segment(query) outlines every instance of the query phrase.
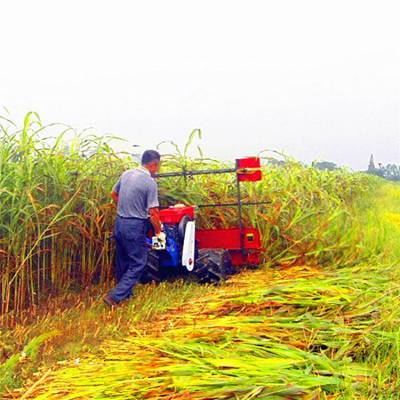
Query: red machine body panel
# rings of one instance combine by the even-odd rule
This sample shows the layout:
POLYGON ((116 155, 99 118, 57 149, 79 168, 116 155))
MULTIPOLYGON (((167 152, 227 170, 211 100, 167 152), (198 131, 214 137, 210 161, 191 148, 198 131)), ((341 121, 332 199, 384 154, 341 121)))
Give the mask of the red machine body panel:
MULTIPOLYGON (((196 230, 196 240, 198 240, 199 248, 222 248, 228 250, 241 250, 240 233, 240 228, 229 228, 227 229, 202 229, 196 230)), ((258 230, 254 228, 244 228, 244 249, 257 249, 261 248, 261 243, 260 234, 258 230)))
POLYGON ((230 251, 232 265, 234 266, 253 265, 257 265, 261 264, 261 260, 262 250, 260 249, 257 249, 248 251, 244 254, 239 250, 236 250, 230 251))
POLYGON ((195 215, 195 208, 192 206, 173 206, 175 207, 171 207, 164 209, 160 210, 160 219, 162 223, 171 224, 178 224, 184 216, 188 216, 190 219, 194 219, 195 215))
MULTIPOLYGON (((232 266, 253 265, 260 264, 262 251, 260 233, 258 229, 254 228, 244 228, 243 232, 244 236, 244 253, 241 249, 240 228, 228 228, 224 229, 196 229, 196 241, 199 249, 209 248, 210 249, 224 249, 230 251, 232 266)), ((175 206, 160 210, 160 218, 162 223, 169 224, 178 224, 185 215, 194 220, 195 218, 195 207, 191 206, 175 206)))
POLYGON ((240 236, 240 228, 230 228, 228 229, 202 229, 196 230, 196 238, 199 248, 221 248, 229 251, 231 256, 231 261, 233 266, 253 265, 257 265, 261 263, 261 256, 262 252, 260 232, 254 228, 244 228, 244 248, 245 252, 243 253, 241 249, 240 236))
POLYGON ((261 163, 259 157, 250 157, 237 160, 237 165, 238 171, 242 170, 248 170, 242 173, 238 172, 238 178, 240 182, 249 181, 260 181, 262 178, 261 163))

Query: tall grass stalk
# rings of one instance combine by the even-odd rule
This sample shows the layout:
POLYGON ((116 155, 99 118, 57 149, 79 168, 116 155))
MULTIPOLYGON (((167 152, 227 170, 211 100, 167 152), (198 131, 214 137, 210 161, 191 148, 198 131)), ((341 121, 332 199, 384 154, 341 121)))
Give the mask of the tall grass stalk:
POLYGON ((113 212, 108 196, 112 183, 123 169, 125 161, 108 146, 108 137, 85 136, 75 135, 69 143, 63 140, 66 129, 62 126, 60 135, 52 140, 43 138, 47 128, 43 126, 37 114, 29 113, 25 118, 21 131, 10 124, 1 124, 0 131, 0 275, 1 314, 12 319, 30 304, 35 304, 44 297, 75 285, 82 287, 110 278, 111 246, 107 238, 111 227, 113 212))
MULTIPOLYGON (((0 128, 0 289, 2 322, 12 322, 27 306, 38 303, 41 299, 66 289, 79 288, 111 279, 113 250, 111 242, 107 240, 111 233, 115 210, 110 201, 109 194, 113 184, 123 170, 135 164, 128 155, 115 152, 110 144, 114 138, 77 133, 65 126, 44 126, 36 113, 28 113, 20 130, 10 121, 3 119, 0 128), (55 137, 45 137, 55 129, 60 131, 55 137)), ((356 246, 362 236, 362 229, 353 230, 355 225, 350 213, 354 201, 364 192, 374 187, 377 178, 343 171, 333 172, 322 172, 288 159, 284 166, 264 166, 264 180, 255 184, 245 184, 243 193, 246 200, 270 201, 267 206, 248 208, 245 213, 246 223, 258 226, 262 232, 265 250, 265 261, 269 264, 294 264, 304 262, 347 265, 353 263, 363 255, 363 249, 356 246)), ((216 175, 182 179, 165 179, 160 181, 160 195, 164 206, 178 201, 190 204, 233 201, 235 197, 235 180, 233 176, 216 175)), ((200 148, 196 148, 196 157, 189 157, 194 141, 202 136, 200 130, 194 130, 182 151, 172 142, 162 144, 160 148, 164 155, 164 170, 187 170, 199 168, 217 168, 230 164, 204 158, 200 148), (166 145, 172 146, 171 152, 166 145)), ((205 227, 237 226, 237 210, 233 208, 216 208, 199 211, 199 225, 205 227)))

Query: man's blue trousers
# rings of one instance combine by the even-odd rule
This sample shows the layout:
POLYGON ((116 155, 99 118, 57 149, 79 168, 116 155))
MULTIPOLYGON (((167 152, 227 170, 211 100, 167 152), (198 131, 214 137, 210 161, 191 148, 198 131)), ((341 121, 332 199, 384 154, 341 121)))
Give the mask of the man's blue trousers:
POLYGON ((108 294, 114 301, 119 302, 130 297, 133 293, 132 289, 139 281, 146 265, 147 261, 148 249, 146 245, 146 234, 148 227, 148 221, 140 219, 130 219, 122 218, 118 216, 115 223, 114 232, 116 243, 115 275, 118 283, 108 294))

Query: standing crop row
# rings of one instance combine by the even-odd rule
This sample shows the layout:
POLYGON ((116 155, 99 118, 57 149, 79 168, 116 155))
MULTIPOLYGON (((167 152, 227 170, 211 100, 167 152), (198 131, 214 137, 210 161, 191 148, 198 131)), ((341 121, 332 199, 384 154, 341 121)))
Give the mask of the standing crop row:
MULTIPOLYGON (((110 146, 111 138, 76 134, 69 128, 61 126, 43 127, 37 114, 28 113, 22 128, 18 129, 11 121, 1 120, 0 129, 0 298, 3 321, 12 321, 28 306, 66 289, 79 288, 112 279, 113 244, 108 238, 111 234, 115 210, 108 197, 113 184, 124 169, 134 164, 126 154, 118 154, 110 146), (48 138, 47 131, 59 130, 55 137, 48 138)), ((246 200, 268 201, 269 205, 246 209, 245 216, 247 222, 258 226, 262 231, 265 250, 265 261, 270 265, 297 263, 306 260, 321 263, 348 264, 355 261, 360 254, 351 244, 360 239, 361 231, 352 229, 353 221, 348 213, 355 198, 373 186, 374 178, 342 171, 336 172, 321 172, 289 160, 282 166, 264 166, 264 180, 254 185, 243 185, 246 200)), ((220 175, 160 181, 160 196, 164 206, 178 201, 190 204, 228 202, 235 198, 235 179, 220 175)), ((199 158, 187 157, 190 140, 182 153, 177 146, 173 153, 164 157, 163 169, 167 170, 221 167, 221 162, 204 159, 200 151, 199 158)), ((197 222, 204 227, 237 225, 237 214, 235 208, 202 209, 197 222)))

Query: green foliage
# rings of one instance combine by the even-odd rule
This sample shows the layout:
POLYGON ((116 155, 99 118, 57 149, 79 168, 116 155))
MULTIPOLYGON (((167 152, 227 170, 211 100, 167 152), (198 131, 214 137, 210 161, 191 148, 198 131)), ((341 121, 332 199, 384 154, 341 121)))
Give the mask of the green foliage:
POLYGON ((9 353, 13 354, 0 367, 0 377, 4 377, 0 386, 0 397, 9 391, 27 384, 36 372, 57 365, 65 364, 66 360, 77 360, 83 352, 90 352, 95 355, 100 351, 102 342, 108 338, 122 339, 131 333, 135 325, 148 321, 153 321, 161 314, 175 307, 181 307, 191 302, 193 298, 201 297, 210 291, 211 287, 180 281, 164 282, 156 286, 152 285, 139 285, 135 291, 135 297, 115 310, 106 309, 102 301, 104 294, 110 287, 93 287, 88 291, 81 293, 67 293, 52 300, 50 304, 43 306, 35 316, 30 316, 29 321, 19 324, 15 327, 0 330, 0 348, 7 348, 9 353))
POLYGON ((338 169, 337 165, 333 162, 327 161, 316 161, 312 163, 312 167, 317 168, 315 169, 331 171, 338 169))
POLYGON ((395 164, 389 164, 385 166, 382 165, 381 164, 379 168, 372 167, 370 166, 367 171, 367 173, 378 176, 391 181, 400 181, 400 166, 395 164))
POLYGON ((45 333, 32 339, 24 348, 22 352, 18 354, 15 354, 9 358, 6 362, 0 365, 0 395, 6 387, 11 388, 16 384, 15 377, 15 372, 17 368, 21 363, 25 363, 29 360, 30 362, 34 362, 38 355, 40 347, 43 343, 52 338, 60 334, 58 331, 50 331, 52 332, 45 333))
POLYGON ((4 389, 7 387, 12 387, 14 383, 14 372, 17 366, 20 359, 20 354, 16 354, 11 357, 3 364, 0 365, 0 394, 3 393, 4 389))
POLYGON ((25 347, 23 351, 26 357, 31 358, 29 359, 35 360, 38 354, 41 345, 46 341, 56 336, 60 335, 59 331, 55 330, 41 335, 31 340, 25 347))
MULTIPOLYGON (((352 264, 363 255, 353 245, 363 235, 362 230, 354 228, 354 221, 351 214, 354 201, 366 192, 375 190, 378 184, 375 178, 364 174, 353 174, 344 170, 332 171, 319 171, 313 168, 308 168, 292 160, 287 160, 283 166, 264 166, 262 182, 243 184, 243 193, 244 201, 267 201, 268 205, 249 208, 245 210, 245 223, 258 226, 263 234, 263 244, 266 249, 265 260, 271 264, 295 262, 305 258, 310 262, 326 264, 352 264)), ((160 192, 164 203, 183 202, 189 204, 235 202, 235 177, 223 175, 208 175, 204 177, 165 179, 160 182, 160 192)), ((237 210, 232 208, 199 209, 198 224, 206 228, 237 226, 237 210)), ((190 160, 195 168, 216 168, 221 167, 221 163, 199 160, 190 160)), ((174 164, 179 164, 179 159, 174 159, 174 164)))
MULTIPOLYGON (((399 276, 400 190, 396 184, 384 184, 379 178, 340 170, 318 171, 286 158, 284 164, 264 165, 264 181, 243 185, 245 200, 270 201, 267 206, 246 209, 245 222, 258 226, 263 234, 266 263, 265 269, 236 276, 219 288, 179 283, 141 287, 133 300, 112 311, 104 310, 97 295, 88 296, 60 315, 57 305, 48 320, 40 318, 29 334, 33 338, 21 353, 13 355, 0 368, 2 389, 15 385, 15 373, 27 359, 37 359, 39 346, 49 338, 41 332, 63 331, 63 342, 56 344, 61 351, 52 356, 46 353, 48 367, 56 357, 74 357, 90 343, 96 345, 108 338, 95 352, 82 354, 78 362, 71 361, 28 388, 29 398, 125 398, 228 399, 395 398, 399 392, 400 332, 399 276)), ((130 162, 123 155, 115 154, 105 138, 78 136, 66 147, 65 130, 51 142, 40 139, 45 130, 36 114, 29 113, 20 132, 9 120, 2 124, 2 141, 0 147, 0 174, 1 225, 0 250, 2 293, 8 311, 21 311, 24 305, 34 302, 51 287, 66 288, 75 282, 84 285, 109 279, 112 251, 105 238, 111 227, 115 210, 109 206, 108 194, 115 179, 130 162), (101 262, 103 271, 98 277, 98 267, 101 262)), ((192 204, 234 200, 235 179, 219 175, 160 181, 160 191, 164 204, 183 201, 192 204)), ((226 164, 206 159, 198 151, 198 158, 189 157, 191 146, 202 134, 195 129, 183 150, 171 143, 174 152, 164 157, 164 170, 218 168, 226 164)), ((215 209, 200 212, 199 224, 205 227, 236 225, 236 209, 215 209)))
POLYGON ((265 269, 246 273, 231 279, 226 285, 203 292, 200 296, 193 296, 158 318, 150 318, 148 323, 135 325, 130 334, 120 338, 107 340, 100 349, 100 353, 82 355, 79 365, 70 362, 36 387, 32 397, 41 400, 54 398, 58 396, 125 399, 134 396, 138 398, 229 399, 243 398, 266 399, 342 398, 347 399, 391 398, 400 388, 398 373, 400 335, 398 325, 400 310, 398 299, 400 292, 400 273, 397 266, 372 263, 330 270, 304 265, 275 270, 265 269))
MULTIPOLYGON (((68 127, 60 125, 44 126, 36 113, 28 113, 20 130, 7 120, 0 128, 0 249, 2 314, 10 317, 21 312, 27 305, 36 304, 46 295, 57 293, 71 287, 83 288, 94 283, 107 281, 111 278, 112 243, 107 239, 111 234, 115 210, 110 201, 109 194, 120 173, 133 162, 126 154, 117 154, 111 147, 113 137, 100 137, 88 133, 78 134, 68 127), (53 130, 60 131, 54 138, 48 137, 53 130)), ((340 171, 329 173, 305 167, 288 158, 283 166, 265 166, 263 182, 244 185, 244 196, 246 200, 270 201, 269 206, 248 209, 245 213, 246 222, 259 226, 263 234, 266 260, 272 264, 294 262, 303 257, 312 258, 317 262, 333 262, 352 263, 358 258, 359 252, 352 254, 347 250, 352 247, 348 233, 353 228, 349 212, 353 200, 366 190, 370 190, 372 178, 340 171)), ((195 205, 209 202, 232 201, 235 197, 235 181, 233 176, 216 175, 164 180, 160 182, 160 192, 163 203, 184 202, 195 205)), ((220 168, 226 164, 205 158, 195 142, 201 138, 201 130, 194 129, 182 151, 174 142, 168 142, 174 151, 164 156, 163 167, 165 171, 204 168, 220 168), (194 145, 198 158, 188 157, 194 145)), ((199 224, 205 227, 237 225, 237 212, 235 208, 202 211, 199 215, 199 224)))
POLYGON ((34 304, 51 290, 54 294, 68 287, 75 282, 84 288, 95 279, 102 280, 109 278, 111 261, 110 244, 106 239, 109 234, 113 215, 109 200, 109 194, 113 182, 126 165, 124 160, 113 151, 106 142, 112 138, 75 134, 71 129, 60 126, 61 133, 55 138, 44 138, 45 132, 58 126, 44 127, 36 113, 28 113, 20 131, 11 124, 0 125, 0 261, 2 313, 19 313, 29 304, 34 304), (64 137, 67 133, 73 135, 67 146, 64 137))

